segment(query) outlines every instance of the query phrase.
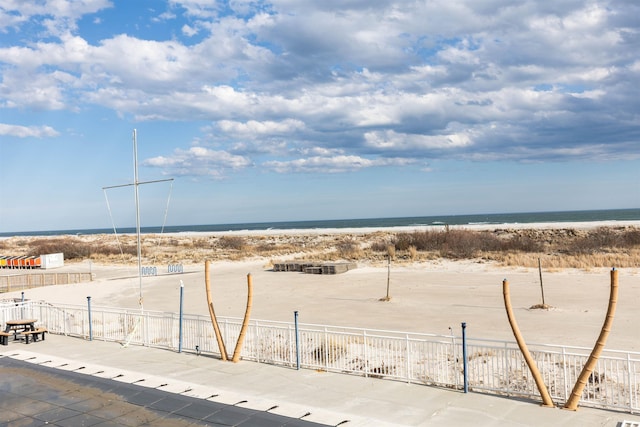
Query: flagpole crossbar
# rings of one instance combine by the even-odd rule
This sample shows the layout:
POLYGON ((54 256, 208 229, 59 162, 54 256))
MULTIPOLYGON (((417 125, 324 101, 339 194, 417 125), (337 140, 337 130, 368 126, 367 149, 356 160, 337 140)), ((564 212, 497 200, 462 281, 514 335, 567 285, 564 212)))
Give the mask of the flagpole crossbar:
POLYGON ((155 180, 147 181, 143 181, 135 183, 131 183, 119 185, 110 186, 102 187, 103 190, 111 189, 116 188, 128 187, 138 185, 156 183, 172 181, 174 181, 174 178, 168 178, 170 179, 155 180))

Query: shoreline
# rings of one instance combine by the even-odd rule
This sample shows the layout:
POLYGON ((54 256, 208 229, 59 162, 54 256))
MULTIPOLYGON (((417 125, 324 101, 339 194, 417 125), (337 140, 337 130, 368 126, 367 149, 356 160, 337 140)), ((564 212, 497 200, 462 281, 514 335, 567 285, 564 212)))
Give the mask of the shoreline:
MULTIPOLYGON (((516 213, 498 214, 483 214, 410 217, 374 218, 331 220, 286 221, 221 224, 149 226, 142 227, 141 234, 148 235, 156 234, 179 235, 223 235, 227 234, 248 235, 262 234, 266 235, 282 233, 297 234, 307 233, 312 234, 331 232, 335 234, 354 233, 362 234, 378 231, 406 231, 439 229, 445 227, 471 230, 541 228, 578 228, 582 229, 603 226, 624 226, 629 225, 640 226, 640 209, 614 209, 608 210, 516 213), (605 213, 618 211, 634 211, 632 215, 620 214, 613 218, 605 213)), ((0 240, 15 237, 32 237, 75 236, 117 234, 128 235, 137 233, 134 226, 118 227, 124 231, 114 233, 113 227, 95 228, 75 228, 56 230, 16 231, 0 231, 0 240)))
MULTIPOLYGON (((162 233, 163 235, 180 237, 199 236, 214 236, 235 235, 242 236, 279 235, 286 234, 299 235, 346 234, 354 234, 361 235, 381 232, 396 233, 409 232, 436 231, 448 229, 453 230, 487 231, 496 230, 516 230, 535 229, 542 230, 565 229, 576 229, 585 230, 603 227, 640 227, 640 220, 630 221, 610 221, 568 222, 521 223, 486 224, 434 225, 424 225, 377 227, 335 228, 291 229, 240 230, 216 231, 193 231, 162 233)), ((146 233, 142 235, 157 235, 161 233, 146 233)), ((134 233, 126 233, 126 235, 134 235, 134 233)))

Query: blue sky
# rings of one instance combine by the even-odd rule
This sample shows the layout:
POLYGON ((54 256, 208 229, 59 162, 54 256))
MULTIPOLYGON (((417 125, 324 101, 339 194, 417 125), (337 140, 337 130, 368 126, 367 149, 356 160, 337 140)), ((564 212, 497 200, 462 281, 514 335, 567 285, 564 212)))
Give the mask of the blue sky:
POLYGON ((137 131, 140 181, 174 178, 174 182, 140 186, 142 225, 175 225, 621 208, 640 208, 640 5, 635 1, 432 0, 419 2, 363 0, 183 1, 135 0, 6 0, 0 7, 0 232, 122 227, 135 225, 132 187, 102 191, 102 187, 133 182, 132 130, 137 131))

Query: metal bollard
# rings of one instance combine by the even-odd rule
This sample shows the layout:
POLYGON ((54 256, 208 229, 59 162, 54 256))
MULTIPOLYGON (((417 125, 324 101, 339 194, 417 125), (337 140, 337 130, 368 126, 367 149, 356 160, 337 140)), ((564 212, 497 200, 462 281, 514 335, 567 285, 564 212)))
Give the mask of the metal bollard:
POLYGON ((295 336, 296 352, 296 369, 300 371, 300 357, 299 338, 298 317, 298 311, 294 311, 295 336))
POLYGON ((183 336, 183 304, 184 288, 184 284, 182 280, 180 280, 180 292, 179 315, 179 339, 178 352, 180 353, 182 352, 183 336))
POLYGON ((466 322, 462 322, 461 327, 462 325, 462 333, 463 367, 463 387, 464 393, 468 393, 468 370, 467 353, 466 330, 466 322))
POLYGON ((89 330, 89 340, 92 341, 92 322, 91 303, 91 296, 87 296, 88 310, 89 330))

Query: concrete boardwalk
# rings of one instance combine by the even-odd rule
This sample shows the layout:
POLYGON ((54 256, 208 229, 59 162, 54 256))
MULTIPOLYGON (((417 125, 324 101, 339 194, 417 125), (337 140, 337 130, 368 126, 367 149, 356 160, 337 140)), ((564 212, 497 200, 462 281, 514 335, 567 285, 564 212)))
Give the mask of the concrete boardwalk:
POLYGON ((161 390, 155 388, 47 366, 19 360, 13 357, 0 357, 3 376, 11 379, 0 385, 0 426, 41 426, 64 427, 86 426, 105 427, 125 427, 144 426, 165 427, 224 426, 237 425, 250 426, 327 427, 324 425, 277 415, 272 413, 223 404, 209 400, 161 390))
MULTIPOLYGON (((205 356, 134 346, 124 347, 117 343, 85 340, 49 334, 46 340, 26 345, 21 342, 12 342, 6 347, 0 347, 0 356, 65 371, 83 374, 89 379, 129 383, 213 402, 285 417, 290 421, 271 422, 259 417, 242 421, 244 426, 298 425, 295 420, 324 425, 363 426, 454 426, 463 425, 486 426, 590 426, 621 427, 624 421, 640 424, 640 417, 624 413, 585 408, 574 411, 540 407, 538 402, 511 399, 475 393, 467 393, 400 382, 273 366, 244 361, 236 364, 205 356)), ((11 383, 11 377, 2 375, 0 381, 3 390, 11 383)), ((241 425, 233 422, 219 424, 193 423, 193 425, 241 425)))

